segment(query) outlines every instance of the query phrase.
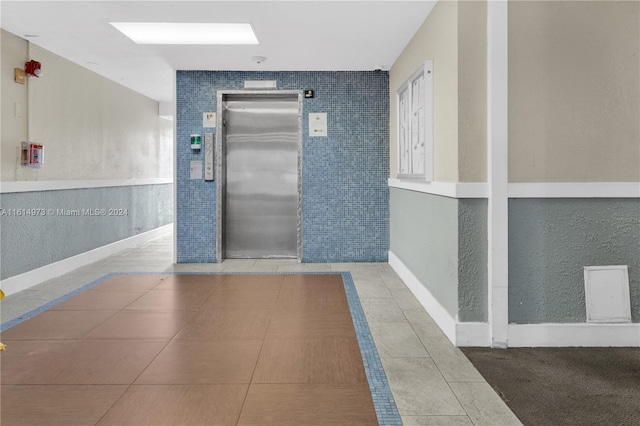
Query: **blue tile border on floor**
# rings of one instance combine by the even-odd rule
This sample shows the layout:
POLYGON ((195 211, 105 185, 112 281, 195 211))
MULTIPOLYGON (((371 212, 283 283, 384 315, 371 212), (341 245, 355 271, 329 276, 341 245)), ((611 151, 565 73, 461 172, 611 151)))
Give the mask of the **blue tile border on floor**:
POLYGON ((379 424, 391 426, 403 425, 398 411, 379 356, 355 287, 351 274, 348 272, 341 272, 342 277, 352 317, 353 322, 360 348, 366 373, 370 388, 379 424))
POLYGON ((110 273, 51 301, 35 309, 17 317, 1 325, 0 333, 19 324, 60 303, 101 283, 114 276, 123 275, 341 275, 364 365, 379 425, 384 426, 401 426, 402 422, 389 385, 378 353, 356 290, 351 274, 347 272, 216 272, 209 273, 202 272, 138 272, 110 273))
POLYGON ((67 300, 74 296, 83 292, 101 283, 111 277, 120 274, 114 273, 110 273, 57 298, 52 300, 41 306, 17 317, 1 325, 0 326, 0 333, 25 321, 49 309, 54 306, 67 300))

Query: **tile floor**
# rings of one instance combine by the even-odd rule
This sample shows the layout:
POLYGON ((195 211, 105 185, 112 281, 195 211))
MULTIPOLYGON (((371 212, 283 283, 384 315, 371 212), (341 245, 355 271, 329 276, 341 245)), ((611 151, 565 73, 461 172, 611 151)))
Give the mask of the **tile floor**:
MULTIPOLYGON (((43 362, 37 371, 3 367, 2 385, 14 387, 2 396, 2 422, 10 425, 8 415, 24 418, 58 407, 61 401, 71 399, 83 401, 84 411, 73 415, 73 420, 86 419, 87 425, 105 407, 117 400, 110 415, 101 419, 104 424, 143 423, 134 413, 154 413, 171 425, 171 419, 192 418, 186 401, 215 400, 221 405, 235 407, 247 391, 245 374, 255 352, 252 338, 262 323, 258 307, 277 308, 273 295, 277 282, 257 289, 249 280, 237 288, 224 289, 224 279, 218 284, 225 297, 206 300, 208 287, 191 278, 193 291, 176 298, 179 279, 166 273, 159 283, 152 275, 136 281, 135 288, 130 287, 125 278, 109 280, 99 289, 88 290, 23 324, 21 339, 16 328, 9 328, 2 337, 12 353, 35 351, 33 339, 46 339, 47 350, 61 354, 67 368, 43 362), (216 341, 239 333, 249 337, 231 348, 236 368, 208 373, 224 377, 224 383, 208 384, 202 361, 204 354, 223 354, 216 341), (102 376, 101 385, 86 384, 86 375, 78 375, 86 359, 104 358, 101 368, 92 371, 93 378, 102 376), (230 318, 218 317, 222 303, 236 307, 232 311, 253 310, 253 314, 230 318), (185 354, 193 357, 193 366, 177 372, 169 368, 171 362, 185 354), (11 404, 7 394, 18 400, 25 395, 44 401, 37 406, 11 404), (153 364, 140 375, 140 364, 153 364), (33 387, 34 378, 48 386, 33 387), (120 359, 120 369, 111 365, 114 359, 120 359), (97 297, 100 291, 109 293, 112 297, 97 297), (119 344, 104 345, 105 338, 119 344), (159 408, 150 401, 164 401, 159 408), (120 385, 135 380, 136 386, 120 385), (173 333, 177 339, 167 345, 173 333), (202 327, 212 323, 220 326, 202 327)), ((347 271, 351 273, 399 412, 405 425, 517 425, 521 424, 463 354, 450 343, 388 264, 298 264, 292 260, 228 260, 220 264, 173 264, 172 234, 168 234, 134 248, 125 250, 105 259, 6 298, 1 303, 2 325, 111 272, 324 272, 347 271)), ((338 392, 344 386, 360 386, 362 377, 348 376, 334 389, 317 387, 302 395, 296 385, 283 383, 301 373, 282 364, 276 369, 261 367, 261 362, 283 362, 280 346, 266 343, 265 361, 257 361, 256 382, 249 391, 247 411, 240 419, 247 424, 261 424, 259 415, 278 416, 267 408, 289 401, 286 411, 314 416, 304 408, 338 392), (265 393, 264 386, 273 387, 265 393)), ((290 339, 289 350, 302 358, 321 357, 312 343, 295 346, 295 332, 289 324, 298 320, 300 312, 285 309, 272 320, 267 339, 290 339)), ((328 327, 313 329, 307 337, 333 335, 333 348, 345 351, 345 361, 352 358, 352 347, 339 339, 349 339, 350 331, 343 322, 344 312, 335 312, 328 327)), ((339 402, 346 407, 361 397, 362 390, 353 389, 350 395, 339 402)), ((326 324, 326 317, 320 312, 312 312, 306 321, 326 324)), ((282 300, 283 306, 295 304, 293 287, 282 300)), ((210 424, 234 424, 225 417, 206 420, 210 424)), ((332 368, 314 371, 316 375, 339 374, 332 368)), ((331 306, 332 302, 325 300, 316 306, 331 306)), ((342 423, 358 424, 345 416, 342 423)), ((329 403, 330 412, 336 412, 334 403, 329 403)), ((283 424, 281 419, 273 416, 274 423, 283 424)))

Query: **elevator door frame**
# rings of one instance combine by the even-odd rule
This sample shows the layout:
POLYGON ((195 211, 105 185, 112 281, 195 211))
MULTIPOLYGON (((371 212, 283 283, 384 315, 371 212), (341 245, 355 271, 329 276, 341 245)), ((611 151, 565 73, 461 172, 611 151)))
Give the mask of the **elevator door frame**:
POLYGON ((222 262, 226 257, 224 242, 224 222, 226 183, 226 145, 224 102, 230 97, 235 99, 263 97, 272 98, 281 98, 291 100, 297 98, 298 104, 298 131, 297 170, 297 222, 296 226, 297 232, 297 261, 302 262, 303 247, 302 242, 302 147, 303 137, 302 133, 303 125, 303 92, 299 90, 217 90, 216 95, 217 114, 216 119, 215 158, 216 166, 215 174, 216 186, 216 262, 222 262))

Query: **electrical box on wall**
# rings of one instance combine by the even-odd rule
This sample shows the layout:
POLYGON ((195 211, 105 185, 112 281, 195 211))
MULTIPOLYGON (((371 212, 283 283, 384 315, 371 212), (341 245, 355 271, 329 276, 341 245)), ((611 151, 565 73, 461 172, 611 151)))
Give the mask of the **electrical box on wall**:
POLYGON ((35 143, 29 142, 21 142, 21 164, 25 166, 32 167, 40 167, 44 162, 44 149, 42 144, 35 143))

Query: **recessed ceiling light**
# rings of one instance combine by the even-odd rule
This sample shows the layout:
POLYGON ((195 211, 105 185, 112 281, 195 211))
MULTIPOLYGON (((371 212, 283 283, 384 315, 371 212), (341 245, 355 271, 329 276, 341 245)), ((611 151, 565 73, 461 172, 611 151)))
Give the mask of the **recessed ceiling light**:
POLYGON ((110 24, 138 44, 259 44, 250 24, 193 23, 112 22, 110 24))

